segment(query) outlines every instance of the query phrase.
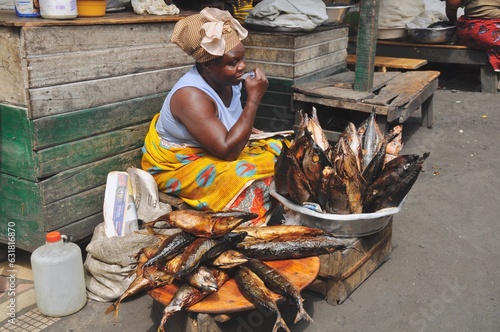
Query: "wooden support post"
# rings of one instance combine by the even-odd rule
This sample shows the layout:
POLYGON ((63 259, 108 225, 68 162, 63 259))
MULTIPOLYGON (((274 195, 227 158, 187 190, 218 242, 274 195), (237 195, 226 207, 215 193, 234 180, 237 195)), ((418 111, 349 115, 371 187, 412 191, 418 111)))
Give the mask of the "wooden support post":
POLYGON ((373 86, 374 65, 375 59, 378 22, 378 17, 380 0, 362 0, 360 7, 360 15, 358 32, 357 37, 357 58, 355 72, 354 90, 366 92, 372 90, 373 86))

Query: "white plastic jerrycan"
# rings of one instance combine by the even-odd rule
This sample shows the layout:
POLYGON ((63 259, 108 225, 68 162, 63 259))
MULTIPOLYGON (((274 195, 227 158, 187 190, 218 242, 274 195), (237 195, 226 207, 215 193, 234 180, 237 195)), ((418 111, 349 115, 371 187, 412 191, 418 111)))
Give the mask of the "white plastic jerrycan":
POLYGON ((31 256, 31 263, 34 282, 37 306, 40 312, 46 316, 59 317, 70 315, 78 311, 84 307, 87 301, 82 255, 80 247, 73 243, 67 241, 67 237, 56 231, 46 234, 46 244, 36 249, 31 256))

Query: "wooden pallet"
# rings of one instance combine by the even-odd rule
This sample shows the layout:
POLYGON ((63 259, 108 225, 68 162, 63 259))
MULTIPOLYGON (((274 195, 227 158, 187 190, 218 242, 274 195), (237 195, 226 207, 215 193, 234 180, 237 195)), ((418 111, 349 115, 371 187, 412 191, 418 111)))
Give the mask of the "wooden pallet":
POLYGON ((392 249, 392 218, 388 225, 384 229, 377 233, 366 237, 352 239, 352 248, 341 251, 337 251, 331 254, 319 256, 321 264, 319 276, 314 283, 310 285, 307 289, 325 296, 326 301, 332 305, 342 304, 382 263, 388 260, 392 249))

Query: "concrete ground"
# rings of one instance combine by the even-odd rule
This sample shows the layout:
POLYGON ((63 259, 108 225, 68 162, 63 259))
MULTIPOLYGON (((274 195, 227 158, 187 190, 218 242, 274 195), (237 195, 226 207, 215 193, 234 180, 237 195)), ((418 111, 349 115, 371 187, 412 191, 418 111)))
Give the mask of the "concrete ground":
MULTIPOLYGON (((466 80, 459 82, 447 82, 443 76, 434 100, 434 128, 420 128, 418 116, 413 117, 404 124, 404 153, 422 154, 427 151, 431 152, 417 181, 410 192, 403 210, 393 218, 393 250, 388 261, 381 266, 340 305, 332 306, 317 294, 310 291, 303 292, 306 309, 313 319, 313 323, 289 324, 291 331, 321 332, 326 331, 366 332, 371 331, 391 332, 414 331, 500 331, 500 246, 499 235, 500 153, 500 95, 486 94, 467 91, 475 89, 476 83, 466 80)), ((151 297, 146 294, 122 303, 118 322, 103 313, 109 304, 91 301, 78 313, 59 319, 45 318, 37 312, 32 285, 29 280, 29 255, 18 253, 19 264, 26 265, 18 277, 16 324, 7 323, 3 310, 7 310, 9 297, 7 292, 0 293, 0 331, 132 331, 137 332, 156 331, 158 323, 151 297)), ((258 319, 243 321, 233 331, 271 331, 272 317, 263 322, 258 319)))

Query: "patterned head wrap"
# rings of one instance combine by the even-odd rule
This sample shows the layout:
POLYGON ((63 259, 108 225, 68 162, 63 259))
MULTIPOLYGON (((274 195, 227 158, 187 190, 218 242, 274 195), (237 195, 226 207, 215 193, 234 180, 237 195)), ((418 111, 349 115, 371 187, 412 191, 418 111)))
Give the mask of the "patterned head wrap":
POLYGON ((176 44, 187 54, 191 56, 198 62, 203 63, 221 56, 232 49, 242 41, 248 34, 247 30, 241 26, 241 24, 227 11, 223 11, 216 8, 205 8, 198 14, 189 16, 177 22, 174 29, 171 41, 176 44))

